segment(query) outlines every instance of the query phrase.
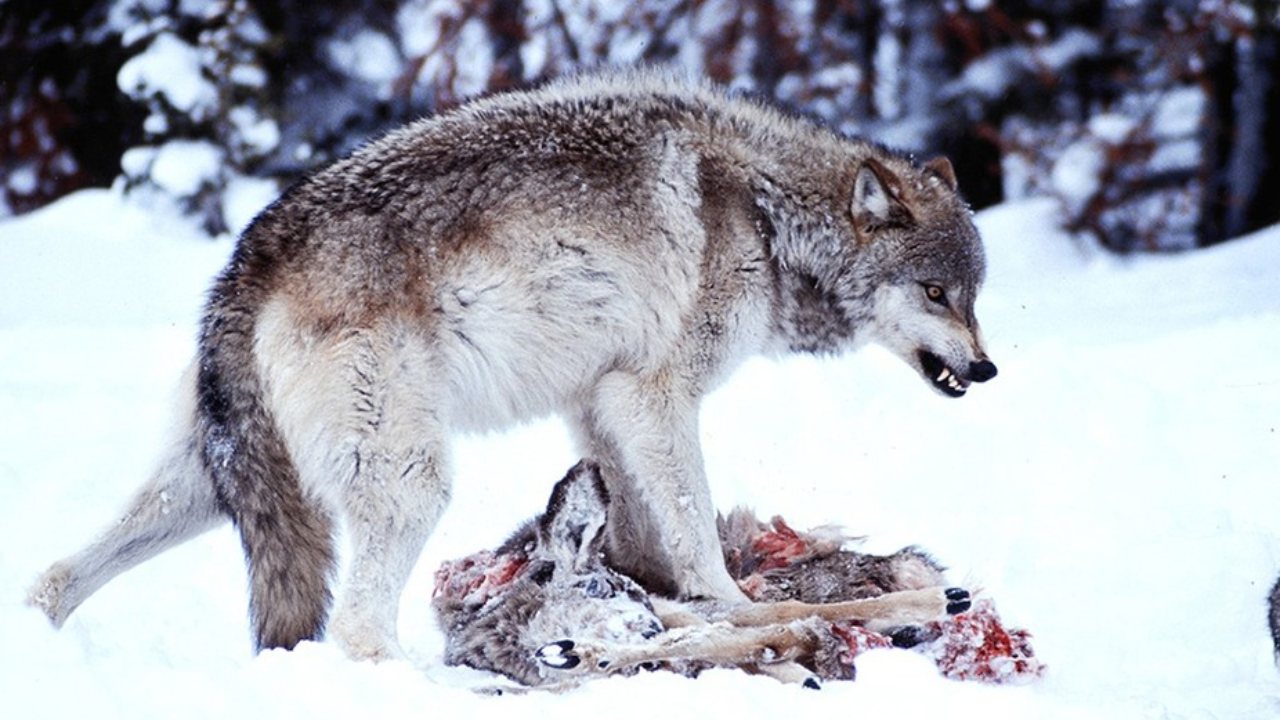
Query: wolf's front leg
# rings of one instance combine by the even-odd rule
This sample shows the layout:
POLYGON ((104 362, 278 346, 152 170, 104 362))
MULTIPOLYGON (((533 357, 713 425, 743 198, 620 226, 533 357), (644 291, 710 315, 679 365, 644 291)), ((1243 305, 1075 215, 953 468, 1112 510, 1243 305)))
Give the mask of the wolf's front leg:
POLYGON ((607 538, 611 565, 639 581, 645 588, 685 598, 712 598, 733 602, 748 601, 725 568, 716 526, 716 514, 705 477, 698 437, 698 398, 678 381, 676 373, 661 373, 649 377, 618 371, 605 375, 596 386, 590 403, 579 418, 579 431, 586 453, 601 463, 611 496, 607 538))

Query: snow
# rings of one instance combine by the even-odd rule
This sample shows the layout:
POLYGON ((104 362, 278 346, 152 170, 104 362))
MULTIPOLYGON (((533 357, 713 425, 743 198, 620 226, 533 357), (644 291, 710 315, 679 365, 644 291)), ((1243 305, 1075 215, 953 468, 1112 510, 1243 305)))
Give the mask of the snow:
POLYGON ((762 717, 1031 718, 1274 718, 1280 711, 1280 683, 1265 623, 1265 595, 1279 568, 1280 383, 1274 374, 1280 351, 1280 226, 1209 250, 1168 257, 1115 258, 1077 244, 1053 228, 1053 200, 1031 200, 999 206, 976 216, 988 244, 990 274, 977 308, 1000 376, 958 401, 938 397, 890 354, 872 347, 841 359, 752 360, 705 402, 702 433, 713 494, 722 509, 745 503, 804 527, 835 521, 868 538, 870 552, 919 543, 951 568, 951 578, 993 597, 1006 623, 1028 628, 1048 675, 1029 687, 999 687, 943 680, 928 659, 905 651, 877 650, 859 658, 859 679, 812 692, 724 669, 692 680, 657 674, 604 680, 568 694, 482 697, 468 689, 496 682, 485 674, 441 665, 442 640, 428 612, 432 573, 441 561, 492 546, 543 505, 551 485, 575 459, 563 426, 551 420, 457 443, 455 497, 404 594, 400 631, 411 660, 378 665, 351 663, 327 643, 251 655, 245 611, 245 577, 238 541, 227 525, 131 571, 104 587, 57 631, 21 599, 44 566, 81 546, 110 521, 145 475, 164 434, 172 389, 190 358, 202 294, 233 246, 227 238, 210 241, 190 221, 133 205, 112 192, 93 189, 0 225, 0 539, 0 715, 27 718, 405 717, 460 716, 762 717))
POLYGON ((168 4, 167 0, 118 0, 109 4, 106 26, 122 35, 122 46, 128 47, 139 41, 155 34, 169 25, 171 20, 163 15, 168 4))
POLYGON ((197 119, 202 117, 217 103, 217 92, 212 83, 203 77, 199 51, 170 32, 163 32, 157 35, 145 51, 125 62, 117 76, 117 82, 121 91, 135 98, 145 98, 160 94, 176 109, 197 119))
MULTIPOLYGON (((459 98, 478 96, 484 92, 493 73, 494 57, 488 34, 487 27, 480 17, 471 17, 465 21, 456 39, 457 46, 453 55, 466 61, 456 63, 456 74, 453 80, 453 89, 459 98)), ((419 77, 430 77, 420 73, 419 77)))
POLYGON ((24 163, 10 170, 7 180, 7 187, 18 195, 27 195, 32 193, 38 188, 39 178, 36 168, 31 163, 24 163))
POLYGON ((1154 174, 1167 171, 1185 170, 1199 167, 1204 149, 1200 142, 1195 138, 1186 138, 1181 140, 1164 142, 1158 145, 1148 161, 1149 170, 1154 174))
POLYGON ((159 147, 150 166, 150 179, 158 186, 174 197, 189 197, 195 195, 202 187, 215 183, 224 163, 224 154, 221 148, 208 140, 172 140, 159 147))
POLYGON ((360 29, 348 37, 339 37, 330 41, 327 48, 331 60, 336 66, 348 69, 355 77, 378 86, 389 86, 401 73, 402 60, 399 53, 391 39, 386 34, 369 29, 360 29))
POLYGON ((1104 142, 1113 145, 1118 145, 1126 140, 1138 125, 1135 119, 1120 113, 1099 113, 1090 118, 1087 123, 1088 132, 1104 142))
POLYGON ((1051 185, 1067 206, 1070 213, 1075 214, 1101 189, 1101 175, 1106 163, 1105 151, 1098 141, 1090 137, 1084 137, 1070 144, 1054 162, 1050 177, 1051 185))
POLYGON ((396 17, 396 30, 406 57, 416 57, 432 52, 442 41, 441 32, 442 24, 453 19, 459 8, 452 4, 437 2, 430 0, 408 0, 400 4, 396 17))
MULTIPOLYGON (((397 12, 396 22, 406 57, 423 59, 417 75, 418 82, 425 83, 432 78, 449 78, 447 90, 459 99, 483 93, 493 70, 493 52, 483 19, 456 2, 405 2, 397 12), (445 33, 444 28, 453 27, 460 22, 455 34, 445 33)), ((527 68, 526 78, 536 71, 527 68)), ((537 57, 531 57, 529 61, 538 61, 537 57)))
POLYGON ((969 92, 988 99, 994 99, 1007 92, 1011 86, 1029 74, 1062 70, 1082 57, 1098 53, 1101 48, 1100 41, 1090 33, 1077 29, 1067 29, 1058 39, 1036 48, 1033 53, 1018 47, 992 51, 974 61, 967 66, 959 79, 955 80, 944 89, 944 95, 959 96, 969 92))
POLYGON ((900 97, 904 94, 902 64, 903 49, 897 37, 890 33, 885 33, 876 45, 874 64, 876 74, 872 94, 878 117, 885 118, 897 118, 904 114, 900 97))
POLYGON ((159 136, 165 133, 169 130, 169 119, 162 113, 152 113, 143 121, 143 128, 146 133, 151 136, 159 136))
POLYGON ((238 132, 240 141, 256 155, 264 155, 274 149, 280 144, 281 133, 278 125, 274 118, 261 116, 255 109, 245 106, 239 106, 231 109, 228 114, 228 118, 238 132))
POLYGON ((230 70, 230 78, 233 83, 237 85, 254 88, 264 88, 268 82, 268 78, 264 69, 258 65, 244 64, 237 64, 230 70))
POLYGON ((250 177, 236 175, 229 179, 223 195, 223 214, 231 233, 237 235, 243 231, 263 207, 275 199, 279 191, 278 183, 271 179, 250 177))
POLYGON ((1203 90, 1195 86, 1188 86, 1175 89, 1167 93, 1157 104, 1152 122, 1153 134, 1161 139, 1186 137, 1198 132, 1203 121, 1208 101, 1203 90))
POLYGON ((1080 58, 1099 54, 1102 49, 1101 41, 1093 34, 1085 30, 1073 28, 1064 31, 1058 39, 1040 48, 1037 53, 1037 61, 1042 64, 1045 70, 1058 71, 1069 66, 1080 58))
POLYGON ((144 176, 149 170, 158 152, 158 148, 153 146, 138 146, 125 150, 121 158, 121 169, 126 178, 139 178, 144 176))

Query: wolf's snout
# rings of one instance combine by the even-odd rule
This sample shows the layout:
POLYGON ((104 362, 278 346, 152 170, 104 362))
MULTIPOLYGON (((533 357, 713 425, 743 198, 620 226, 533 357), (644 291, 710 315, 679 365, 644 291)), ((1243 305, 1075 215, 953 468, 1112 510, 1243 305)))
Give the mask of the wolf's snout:
POLYGON ((984 360, 976 362, 970 362, 968 377, 971 381, 978 382, 985 382, 995 377, 998 372, 996 365, 988 360, 984 360))

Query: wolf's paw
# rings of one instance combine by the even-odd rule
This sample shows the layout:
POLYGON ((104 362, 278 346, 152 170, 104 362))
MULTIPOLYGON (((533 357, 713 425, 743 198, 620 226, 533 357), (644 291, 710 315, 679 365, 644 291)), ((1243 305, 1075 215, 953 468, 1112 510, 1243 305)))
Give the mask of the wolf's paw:
POLYGON ((41 610, 55 627, 61 627, 70 611, 64 607, 64 598, 71 579, 70 570, 61 564, 55 564, 39 577, 29 590, 25 604, 41 610))
POLYGON ((354 661, 371 661, 375 663, 405 659, 405 655, 394 636, 386 632, 380 631, 367 624, 349 622, 347 618, 340 616, 331 624, 327 634, 343 651, 348 658, 354 661))
POLYGON ((970 592, 961 588, 953 587, 945 590, 944 594, 948 602, 946 609, 947 615, 955 615, 968 611, 972 605, 970 592))

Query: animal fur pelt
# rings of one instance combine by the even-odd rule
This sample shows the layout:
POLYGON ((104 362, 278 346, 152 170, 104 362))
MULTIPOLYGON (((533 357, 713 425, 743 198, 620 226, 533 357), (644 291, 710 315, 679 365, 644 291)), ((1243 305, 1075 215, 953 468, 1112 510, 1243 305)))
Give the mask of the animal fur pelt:
MULTIPOLYGON (((882 557, 847 549, 856 538, 845 535, 838 527, 826 526, 803 532, 792 529, 780 516, 765 524, 748 510, 738 509, 718 522, 727 567, 747 595, 757 602, 797 601, 812 603, 827 603, 875 597, 906 587, 937 581, 943 570, 928 554, 912 546, 882 557)), ((847 621, 819 624, 822 634, 809 669, 824 680, 854 680, 857 657, 865 651, 884 648, 908 648, 933 660, 944 677, 998 684, 1030 682, 1042 676, 1046 666, 1034 655, 1028 630, 1005 628, 990 597, 976 598, 970 611, 921 625, 881 633, 847 621)), ((532 544, 518 542, 519 534, 501 547, 443 563, 436 573, 434 604, 441 615, 450 615, 450 608, 484 606, 510 592, 527 575, 548 572, 543 563, 531 555, 532 544)), ((691 661, 664 664, 660 668, 694 676, 714 663, 691 661)), ((531 656, 528 676, 504 670, 517 680, 534 686, 542 681, 531 656)), ((446 663, 469 664, 470 654, 446 652, 446 663)))

